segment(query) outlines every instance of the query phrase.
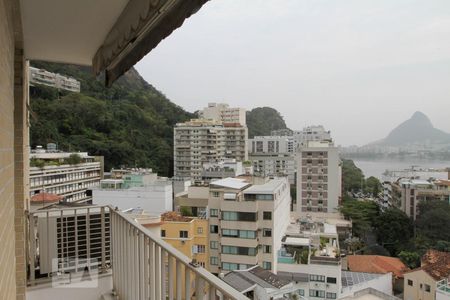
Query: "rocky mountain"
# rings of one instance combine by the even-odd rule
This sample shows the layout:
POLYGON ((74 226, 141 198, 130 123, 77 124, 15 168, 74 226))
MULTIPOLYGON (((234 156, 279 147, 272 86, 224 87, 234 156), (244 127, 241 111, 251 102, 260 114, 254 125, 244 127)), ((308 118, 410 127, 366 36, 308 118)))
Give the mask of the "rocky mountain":
POLYGON ((402 146, 413 144, 433 144, 450 143, 450 134, 436 128, 432 124, 430 120, 424 113, 418 111, 413 114, 411 118, 405 121, 392 130, 387 137, 373 144, 379 145, 402 146))
POLYGON ((259 107, 251 110, 252 111, 247 111, 246 118, 248 129, 248 134, 249 138, 253 138, 255 136, 263 136, 270 135, 272 130, 285 129, 287 128, 286 124, 283 118, 280 113, 276 110, 270 107, 259 107))

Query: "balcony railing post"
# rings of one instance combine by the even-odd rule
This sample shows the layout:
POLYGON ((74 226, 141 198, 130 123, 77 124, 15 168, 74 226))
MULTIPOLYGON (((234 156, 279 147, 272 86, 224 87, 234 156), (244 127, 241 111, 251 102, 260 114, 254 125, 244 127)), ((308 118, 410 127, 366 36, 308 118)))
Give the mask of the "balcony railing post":
POLYGON ((162 295, 161 290, 162 281, 161 274, 161 260, 160 256, 161 248, 160 246, 155 244, 155 257, 154 261, 155 275, 155 288, 156 298, 157 300, 162 299, 161 296, 162 295))
POLYGON ((169 253, 168 256, 168 300, 173 300, 174 298, 174 284, 173 267, 174 269, 173 263, 173 259, 171 255, 169 253))
POLYGON ((186 267, 185 270, 185 299, 190 299, 191 297, 191 273, 189 269, 189 268, 186 267))
POLYGON ((150 290, 149 285, 150 287, 149 268, 149 238, 144 236, 144 264, 143 262, 144 270, 144 284, 145 282, 144 289, 144 299, 149 299, 150 295, 150 290))
POLYGON ((165 300, 167 295, 166 290, 166 278, 167 274, 166 269, 166 262, 167 252, 161 248, 161 290, 161 298, 164 300, 165 300))
POLYGON ((176 260, 176 298, 177 300, 181 300, 182 298, 182 288, 181 275, 182 277, 181 270, 181 262, 178 260, 176 260))
POLYGON ((196 300, 203 300, 204 293, 203 289, 204 283, 204 279, 200 276, 197 275, 196 277, 195 284, 196 290, 195 292, 196 296, 196 300))

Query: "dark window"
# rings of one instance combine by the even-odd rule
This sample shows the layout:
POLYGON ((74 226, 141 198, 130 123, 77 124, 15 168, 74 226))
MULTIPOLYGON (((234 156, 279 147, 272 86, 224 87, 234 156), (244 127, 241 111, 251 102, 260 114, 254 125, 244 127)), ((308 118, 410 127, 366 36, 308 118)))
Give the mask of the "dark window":
POLYGON ((270 237, 272 236, 271 231, 272 233, 271 229, 263 229, 263 237, 270 237))
POLYGON ((430 292, 431 288, 430 285, 426 284, 425 285, 425 290, 426 292, 430 292))
POLYGON ((166 237, 166 231, 165 230, 161 230, 161 237, 166 237))
POLYGON ((413 286, 413 281, 412 280, 408 280, 408 282, 407 282, 409 286, 413 286))
POLYGON ((182 238, 188 238, 188 231, 179 231, 179 237, 182 238))
POLYGON ((263 214, 263 219, 266 220, 272 220, 272 212, 268 211, 264 211, 263 214))
POLYGON ((336 299, 337 296, 336 293, 327 292, 326 294, 326 298, 329 299, 336 299))
POLYGON ((218 232, 218 225, 210 225, 210 233, 212 233, 217 234, 218 232))
POLYGON ((327 283, 331 283, 336 284, 337 281, 336 278, 332 277, 327 277, 327 283))

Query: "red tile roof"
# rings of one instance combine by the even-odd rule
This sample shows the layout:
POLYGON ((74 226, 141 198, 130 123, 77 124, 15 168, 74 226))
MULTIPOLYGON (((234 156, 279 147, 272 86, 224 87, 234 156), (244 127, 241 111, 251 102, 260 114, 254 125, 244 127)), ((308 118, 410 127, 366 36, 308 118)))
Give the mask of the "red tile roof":
POLYGON ((423 255, 421 263, 421 267, 413 270, 411 272, 419 270, 423 270, 437 281, 441 280, 450 276, 450 252, 443 252, 435 250, 430 249, 423 255))
POLYGON ((41 193, 33 195, 30 200, 32 201, 30 202, 58 202, 64 199, 60 195, 42 192, 41 193))
POLYGON ((396 278, 403 278, 403 274, 410 269, 398 258, 385 256, 371 255, 351 255, 347 257, 348 261, 348 268, 350 271, 361 272, 373 273, 384 274, 392 272, 396 278))

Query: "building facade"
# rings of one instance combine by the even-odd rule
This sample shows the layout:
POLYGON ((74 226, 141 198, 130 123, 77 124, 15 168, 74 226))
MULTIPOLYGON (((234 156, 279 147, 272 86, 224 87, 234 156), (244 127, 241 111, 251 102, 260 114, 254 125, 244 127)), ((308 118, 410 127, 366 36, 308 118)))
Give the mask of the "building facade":
POLYGON ((209 119, 223 122, 224 123, 236 123, 246 127, 246 113, 245 109, 241 108, 231 108, 228 104, 222 103, 208 103, 208 107, 203 108, 199 113, 199 117, 205 119, 209 119))
POLYGON ((48 86, 73 92, 80 92, 80 82, 74 78, 65 76, 57 73, 53 73, 45 70, 31 67, 29 69, 29 75, 30 85, 39 84, 48 86))
POLYGON ((265 269, 276 270, 277 266, 277 257, 276 250, 281 247, 281 236, 289 222, 290 191, 288 182, 286 178, 276 178, 260 184, 252 184, 242 178, 228 178, 210 183, 208 207, 209 215, 210 271, 215 274, 240 269, 246 269, 251 266, 258 265, 265 269))
POLYGON ((183 123, 177 123, 174 129, 174 176, 191 178, 193 180, 200 181, 202 177, 203 164, 228 159, 233 159, 242 162, 247 160, 247 149, 246 142, 248 134, 247 127, 235 123, 231 124, 218 121, 202 119, 196 119, 183 123))
POLYGON ((297 212, 335 212, 340 202, 342 189, 341 170, 341 164, 337 147, 330 142, 325 141, 315 142, 310 141, 300 148, 297 154, 297 212))
POLYGON ((30 153, 31 162, 30 173, 30 195, 31 197, 40 193, 48 193, 62 196, 64 201, 71 202, 85 202, 93 200, 89 190, 98 185, 103 177, 103 157, 90 156, 87 152, 74 153, 53 151, 51 152, 40 149, 30 153), (70 161, 74 154, 78 159, 78 161, 70 161))
POLYGON ((122 210, 133 208, 140 208, 149 213, 158 215, 165 212, 173 210, 173 203, 172 181, 165 177, 159 177, 149 169, 137 169, 123 175, 121 179, 105 179, 100 181, 100 185, 92 190, 93 202, 98 205, 111 205, 122 210))
POLYGON ((450 191, 448 187, 448 181, 442 180, 432 181, 417 179, 401 179, 391 184, 391 195, 393 204, 398 207, 410 217, 414 220, 416 219, 419 213, 418 206, 419 203, 425 201, 450 201, 450 191))

